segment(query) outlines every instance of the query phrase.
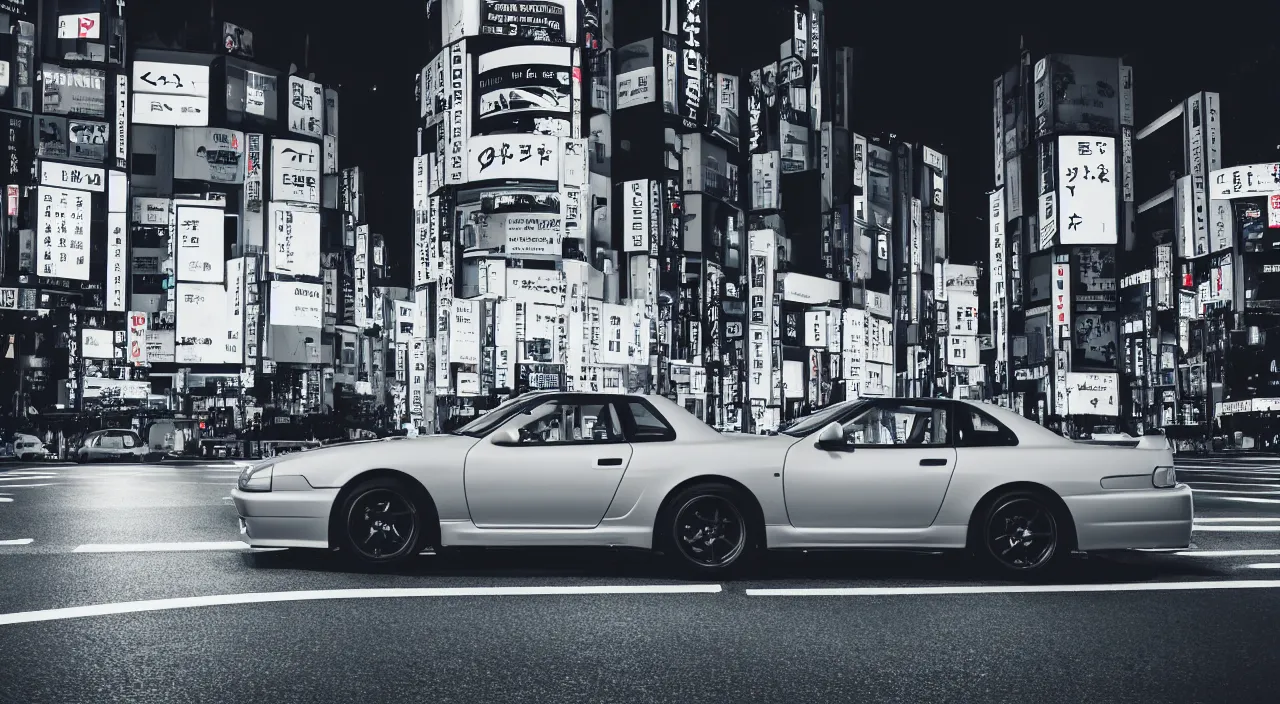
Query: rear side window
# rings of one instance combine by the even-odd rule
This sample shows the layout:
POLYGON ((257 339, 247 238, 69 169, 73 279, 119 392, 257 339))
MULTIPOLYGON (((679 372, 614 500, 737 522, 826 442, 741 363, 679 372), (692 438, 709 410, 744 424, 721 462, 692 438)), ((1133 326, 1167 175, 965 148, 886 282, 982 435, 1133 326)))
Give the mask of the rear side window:
POLYGON ((629 400, 624 405, 629 412, 630 420, 630 438, 632 442, 643 442, 670 441, 675 439, 675 431, 658 412, 642 401, 638 400, 629 400))
POLYGON ((985 447, 1014 446, 1018 445, 1017 437, 1014 433, 990 415, 978 409, 966 406, 961 406, 961 416, 966 422, 962 422, 957 445, 967 447, 985 447))

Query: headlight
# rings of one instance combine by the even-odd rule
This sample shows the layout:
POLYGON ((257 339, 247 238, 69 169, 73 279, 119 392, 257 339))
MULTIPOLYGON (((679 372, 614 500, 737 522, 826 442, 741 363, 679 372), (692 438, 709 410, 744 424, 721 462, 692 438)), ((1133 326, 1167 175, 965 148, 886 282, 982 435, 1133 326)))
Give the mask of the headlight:
POLYGON ((1157 467, 1154 471, 1152 477, 1153 486, 1157 488, 1171 488, 1177 485, 1175 467, 1157 467))
POLYGON ((243 470, 239 476, 238 483, 238 488, 243 491, 256 492, 271 492, 271 487, 274 464, 261 465, 249 467, 243 470))

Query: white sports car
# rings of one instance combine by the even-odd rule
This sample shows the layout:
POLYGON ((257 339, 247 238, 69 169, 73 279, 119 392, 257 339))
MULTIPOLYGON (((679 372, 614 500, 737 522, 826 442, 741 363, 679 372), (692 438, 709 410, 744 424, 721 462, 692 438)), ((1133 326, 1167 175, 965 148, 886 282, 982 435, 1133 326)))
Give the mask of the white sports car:
POLYGON ((253 547, 337 548, 369 562, 400 562, 425 550, 467 546, 616 546, 658 550, 693 575, 716 576, 741 569, 764 549, 870 548, 968 549, 998 568, 1015 573, 1039 573, 1073 551, 1188 547, 1192 528, 1192 492, 1176 481, 1171 452, 1164 437, 1144 437, 1132 448, 1075 443, 996 405, 944 399, 881 399, 844 402, 797 421, 773 436, 721 434, 662 396, 544 392, 513 398, 450 434, 360 442, 292 454, 246 467, 233 494, 244 539, 253 547))

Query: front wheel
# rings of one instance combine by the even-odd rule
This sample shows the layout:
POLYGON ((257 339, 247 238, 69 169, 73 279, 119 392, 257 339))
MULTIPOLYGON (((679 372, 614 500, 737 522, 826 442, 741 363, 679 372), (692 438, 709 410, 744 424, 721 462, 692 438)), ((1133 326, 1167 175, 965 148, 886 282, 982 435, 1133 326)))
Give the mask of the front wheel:
POLYGON ((353 557, 362 562, 380 565, 399 564, 416 553, 423 536, 424 515, 414 494, 402 483, 393 479, 379 478, 362 482, 347 495, 340 509, 338 528, 339 547, 353 557))
POLYGON ((669 501, 659 518, 660 546, 678 571, 693 578, 717 578, 739 574, 747 570, 757 557, 762 536, 748 508, 748 500, 735 488, 724 484, 709 483, 692 486, 682 491, 669 501))
POLYGON ((997 497, 979 517, 982 545, 977 548, 978 555, 999 572, 1011 575, 1029 576, 1046 574, 1056 568, 1069 553, 1067 519, 1061 515, 1054 503, 1036 492, 1014 491, 997 497))

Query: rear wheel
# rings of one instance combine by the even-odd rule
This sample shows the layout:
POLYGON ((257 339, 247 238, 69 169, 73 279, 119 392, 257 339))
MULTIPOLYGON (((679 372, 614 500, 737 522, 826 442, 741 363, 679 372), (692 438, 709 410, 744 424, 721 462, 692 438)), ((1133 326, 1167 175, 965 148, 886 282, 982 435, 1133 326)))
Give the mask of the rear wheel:
POLYGON ((659 516, 660 546, 680 573, 695 578, 718 578, 740 574, 749 568, 758 556, 758 547, 763 537, 749 509, 749 500, 733 487, 718 483, 707 483, 689 487, 670 499, 659 516))
POLYGON ((1007 575, 1043 575, 1058 567, 1070 551, 1068 518, 1064 516, 1053 501, 1038 492, 1019 490, 1000 495, 978 515, 977 537, 982 541, 976 550, 979 557, 996 570, 1007 575))
POLYGON ((340 509, 337 528, 339 547, 353 558, 365 563, 383 565, 398 564, 416 554, 423 540, 426 517, 420 499, 402 482, 389 478, 375 478, 360 483, 346 497, 340 509))

